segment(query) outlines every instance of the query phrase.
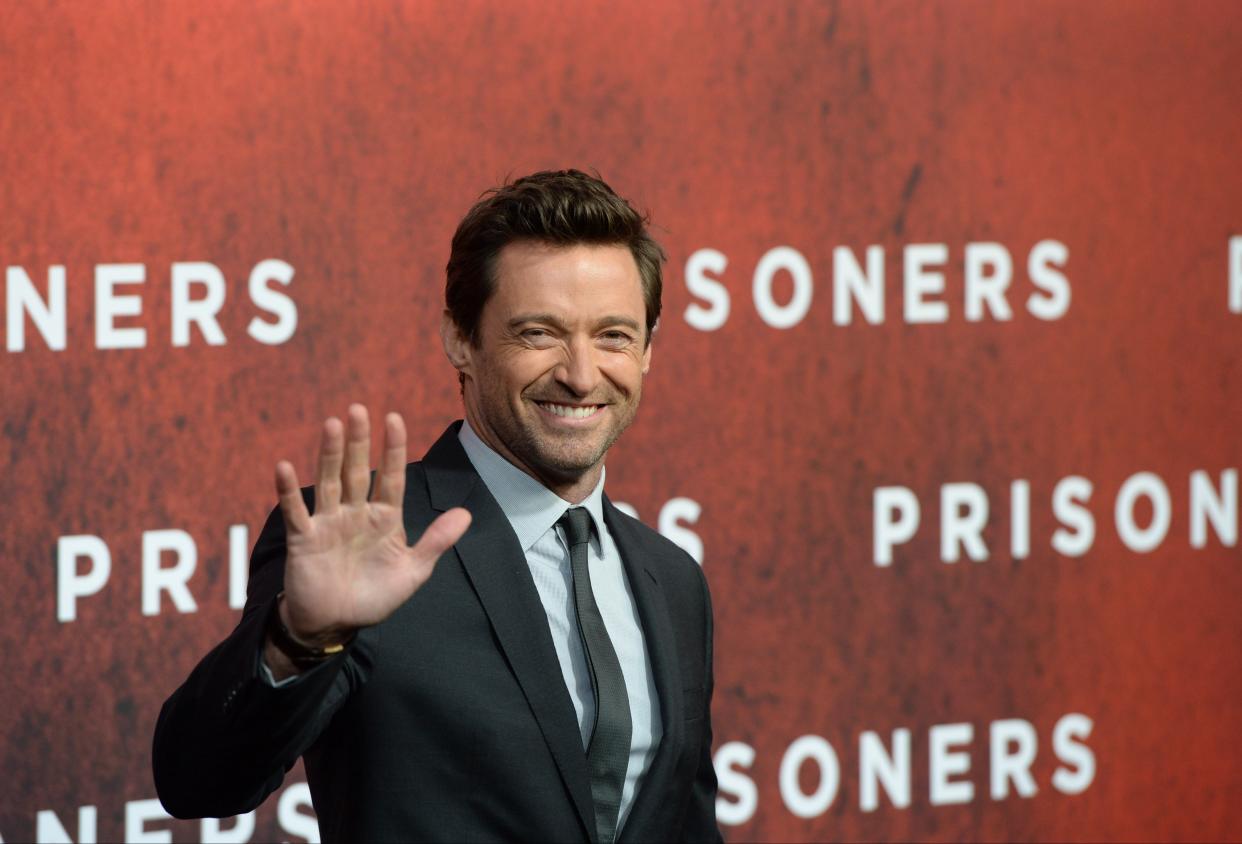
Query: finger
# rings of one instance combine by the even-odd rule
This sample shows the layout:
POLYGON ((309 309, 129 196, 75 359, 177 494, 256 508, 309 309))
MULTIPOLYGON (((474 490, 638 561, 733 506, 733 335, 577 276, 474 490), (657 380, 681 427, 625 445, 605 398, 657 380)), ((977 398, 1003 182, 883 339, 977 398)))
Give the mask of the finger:
POLYGON ((412 555, 425 563, 432 563, 457 542, 464 535, 472 520, 471 514, 463 508, 458 507, 448 510, 431 523, 411 550, 412 555))
POLYGON ((358 404, 352 404, 349 409, 344 464, 342 475, 343 488, 343 502, 347 504, 357 504, 366 502, 370 481, 370 432, 369 417, 365 406, 358 404))
POLYGON ((305 533, 309 532, 311 525, 310 516, 300 490, 295 469, 289 461, 279 461, 276 467, 275 478, 279 504, 285 524, 287 535, 305 533))
POLYGON ((324 422, 321 438, 318 465, 318 476, 315 491, 317 513, 333 513, 339 506, 341 495, 341 472, 344 450, 344 436, 342 423, 334 416, 324 422))
POLYGON ((378 484, 378 501, 397 507, 402 507, 406 472, 406 430, 402 417, 396 413, 388 413, 385 420, 385 444, 378 484))

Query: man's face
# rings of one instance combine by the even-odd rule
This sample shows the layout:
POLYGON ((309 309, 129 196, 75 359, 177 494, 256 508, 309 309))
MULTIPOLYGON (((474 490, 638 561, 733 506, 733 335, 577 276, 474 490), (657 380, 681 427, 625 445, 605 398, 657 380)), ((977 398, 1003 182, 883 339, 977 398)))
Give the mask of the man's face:
POLYGON ((482 439, 520 468, 557 491, 585 478, 593 486, 607 450, 635 417, 650 359, 640 275, 630 251, 624 246, 576 245, 562 248, 528 241, 507 245, 499 254, 496 269, 497 289, 482 310, 478 346, 469 345, 446 317, 446 351, 466 377, 464 394, 468 420, 482 439))

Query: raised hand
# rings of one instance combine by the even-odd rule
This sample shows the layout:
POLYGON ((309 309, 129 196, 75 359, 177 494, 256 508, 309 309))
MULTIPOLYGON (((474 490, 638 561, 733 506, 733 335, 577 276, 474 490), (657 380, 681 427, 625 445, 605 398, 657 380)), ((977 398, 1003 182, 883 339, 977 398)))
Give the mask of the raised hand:
MULTIPOLYGON (((319 647, 344 641, 358 629, 383 621, 412 595, 430 576, 437 559, 463 535, 472 518, 466 510, 457 507, 437 517, 414 546, 407 545, 402 513, 406 468, 406 430, 400 414, 389 413, 385 420, 384 451, 373 494, 368 501, 370 425, 366 408, 356 403, 349 408, 347 427, 334 417, 324 422, 318 461, 314 516, 307 511, 293 466, 285 460, 276 465, 276 485, 287 534, 287 552, 281 618, 291 634, 300 642, 319 647)), ((268 646, 269 665, 276 669, 280 661, 268 646)))

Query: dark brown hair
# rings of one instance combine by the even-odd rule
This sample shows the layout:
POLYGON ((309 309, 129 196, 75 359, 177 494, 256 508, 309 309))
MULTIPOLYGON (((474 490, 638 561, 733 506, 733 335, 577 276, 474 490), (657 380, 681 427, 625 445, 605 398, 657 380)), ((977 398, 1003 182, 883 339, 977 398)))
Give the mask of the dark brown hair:
POLYGON ((573 170, 541 171, 486 191, 461 221, 453 237, 450 258, 446 268, 445 304, 454 322, 473 345, 478 345, 481 314, 496 285, 495 264, 500 251, 508 244, 521 241, 535 241, 563 247, 577 244, 622 245, 629 248, 639 270, 646 313, 646 343, 650 339, 661 309, 662 269, 665 252, 646 230, 648 221, 598 177, 573 170))

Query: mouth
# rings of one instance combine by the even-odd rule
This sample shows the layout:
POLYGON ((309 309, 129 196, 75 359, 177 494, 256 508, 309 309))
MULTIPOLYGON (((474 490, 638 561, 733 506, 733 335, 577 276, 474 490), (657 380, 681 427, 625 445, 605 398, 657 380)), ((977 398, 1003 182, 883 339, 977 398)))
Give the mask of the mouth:
POLYGON ((561 419, 572 420, 584 420, 592 418, 601 413, 606 405, 593 404, 585 405, 577 405, 535 400, 534 402, 543 412, 561 419))

